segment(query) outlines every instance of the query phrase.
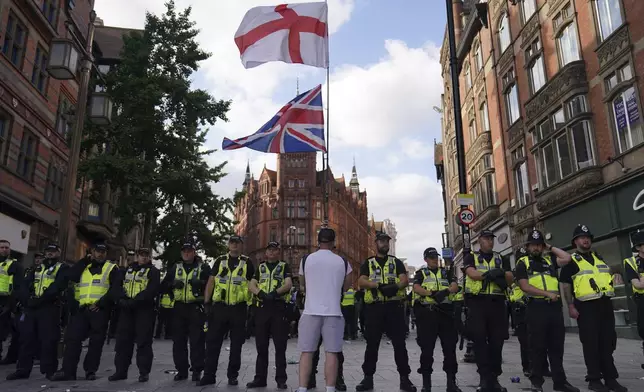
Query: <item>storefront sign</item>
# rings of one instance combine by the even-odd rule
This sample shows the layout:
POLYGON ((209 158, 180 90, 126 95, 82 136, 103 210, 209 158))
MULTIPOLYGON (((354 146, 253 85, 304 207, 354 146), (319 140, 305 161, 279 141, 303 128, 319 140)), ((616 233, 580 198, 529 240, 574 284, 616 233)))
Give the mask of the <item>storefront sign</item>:
POLYGON ((637 195, 634 200, 633 203, 633 209, 634 211, 638 211, 642 209, 644 209, 644 189, 642 189, 637 195))
POLYGON ((30 226, 8 216, 0 213, 0 239, 5 239, 11 243, 11 250, 27 255, 30 235, 30 226))

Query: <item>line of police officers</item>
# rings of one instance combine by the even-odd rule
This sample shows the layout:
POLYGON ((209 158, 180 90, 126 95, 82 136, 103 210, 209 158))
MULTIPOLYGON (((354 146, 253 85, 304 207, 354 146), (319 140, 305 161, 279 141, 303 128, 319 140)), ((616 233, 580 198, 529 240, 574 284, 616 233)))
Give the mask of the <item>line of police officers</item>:
MULTIPOLYGON (((92 380, 96 378, 112 305, 118 304, 121 312, 118 323, 115 364, 116 370, 109 380, 126 379, 135 344, 140 381, 148 381, 151 365, 155 299, 160 293, 167 310, 172 305, 173 356, 177 371, 175 381, 187 379, 190 371, 198 385, 214 384, 218 360, 224 336, 230 331, 231 345, 227 375, 229 385, 237 385, 248 305, 257 306, 256 327, 257 362, 255 378, 247 388, 266 387, 269 337, 273 338, 276 349, 276 381, 279 389, 287 389, 285 354, 288 329, 286 306, 292 284, 289 265, 279 260, 279 244, 270 242, 266 251, 267 260, 255 270, 248 257, 240 254, 241 237, 231 236, 229 242, 229 253, 216 259, 212 269, 198 257, 192 244, 184 244, 181 252, 182 262, 172 266, 161 281, 159 272, 151 263, 149 249, 139 249, 136 264, 131 265, 121 274, 115 264, 106 260, 106 245, 99 243, 93 247, 91 255, 70 267, 60 262, 58 246, 47 246, 44 260, 24 276, 18 263, 10 259, 7 241, 0 241, 0 332, 7 333, 7 315, 17 301, 23 304, 24 312, 20 319, 21 343, 16 371, 6 378, 10 380, 29 377, 36 356, 40 359, 42 373, 52 380, 75 380, 83 340, 90 338, 84 363, 85 379, 92 380), (62 369, 57 372, 57 347, 61 322, 61 302, 69 285, 75 301, 66 334, 62 369)), ((468 310, 465 332, 473 344, 480 381, 478 392, 505 392, 498 379, 502 372, 502 348, 508 334, 506 299, 525 304, 526 339, 519 339, 526 347, 522 363, 530 378, 532 391, 541 392, 549 363, 555 391, 579 392, 567 381, 563 367, 563 352, 565 333, 560 291, 565 298, 571 317, 577 319, 587 370, 588 389, 598 392, 626 392, 626 388, 620 385, 612 354, 615 349, 616 337, 611 298, 614 294, 612 276, 601 255, 591 249, 593 237, 587 226, 578 225, 571 240, 576 252, 571 254, 547 244, 539 231, 533 229, 527 241, 527 252, 517 260, 515 272, 493 249, 495 235, 490 231, 482 231, 479 236, 480 250, 464 257, 465 285, 460 288, 452 271, 439 266, 436 248, 427 248, 423 255, 427 265, 415 274, 413 288, 413 306, 419 328, 417 341, 421 349, 419 373, 423 376, 423 392, 430 392, 434 348, 437 338, 441 339, 448 392, 458 392, 456 350, 460 320, 460 304, 464 298, 468 310)), ((377 253, 361 266, 358 284, 364 291, 366 348, 363 366, 364 378, 356 387, 357 391, 373 391, 379 345, 383 332, 391 339, 402 390, 416 392, 411 380, 405 338, 403 301, 408 281, 406 269, 400 260, 388 254, 390 236, 379 232, 376 237, 377 253)), ((633 285, 634 297, 641 308, 644 291, 644 232, 633 237, 635 256, 624 260, 626 277, 633 285)), ((638 329, 644 340, 644 312, 639 312, 638 329)))

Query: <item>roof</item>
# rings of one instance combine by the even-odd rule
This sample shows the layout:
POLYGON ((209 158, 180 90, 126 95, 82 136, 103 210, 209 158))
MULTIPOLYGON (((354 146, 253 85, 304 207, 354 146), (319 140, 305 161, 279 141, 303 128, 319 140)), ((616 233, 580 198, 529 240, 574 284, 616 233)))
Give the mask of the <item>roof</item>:
POLYGON ((95 41, 98 45, 102 53, 102 58, 107 59, 119 59, 123 45, 123 35, 129 35, 134 32, 142 32, 144 30, 106 26, 97 26, 95 33, 95 41))

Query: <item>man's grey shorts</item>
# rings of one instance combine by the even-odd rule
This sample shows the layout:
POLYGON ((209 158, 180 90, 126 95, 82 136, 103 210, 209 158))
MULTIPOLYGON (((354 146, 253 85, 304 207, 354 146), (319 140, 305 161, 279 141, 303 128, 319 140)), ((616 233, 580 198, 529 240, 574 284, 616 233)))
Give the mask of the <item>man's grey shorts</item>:
POLYGON ((299 320, 298 335, 298 349, 302 352, 313 352, 317 351, 319 341, 322 336, 324 348, 326 352, 337 353, 342 352, 343 341, 343 337, 345 322, 343 316, 320 316, 303 314, 299 320))

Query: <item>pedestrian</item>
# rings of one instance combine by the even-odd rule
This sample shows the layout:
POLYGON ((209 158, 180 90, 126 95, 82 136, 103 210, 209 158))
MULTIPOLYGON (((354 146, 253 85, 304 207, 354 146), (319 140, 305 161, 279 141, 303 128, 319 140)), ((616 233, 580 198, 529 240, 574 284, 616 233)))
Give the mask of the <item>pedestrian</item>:
POLYGON ((390 236, 383 232, 377 232, 376 239, 377 255, 368 259, 361 265, 358 285, 365 290, 364 300, 365 304, 365 327, 366 347, 362 369, 364 373, 364 379, 355 387, 358 392, 374 390, 373 378, 376 371, 379 347, 384 332, 390 339, 394 349, 394 357, 400 379, 400 389, 406 392, 415 392, 416 388, 408 377, 411 372, 405 340, 405 319, 404 308, 405 290, 409 284, 407 271, 403 263, 397 258, 388 254, 390 236))
MULTIPOLYGON (((319 362, 320 356, 320 349, 323 343, 323 339, 320 339, 318 344, 317 349, 313 355, 312 364, 312 371, 311 371, 307 387, 310 390, 315 389, 317 384, 316 379, 317 370, 319 362)), ((344 360, 344 355, 342 351, 338 353, 338 369, 336 381, 335 386, 335 390, 339 392, 343 392, 347 390, 346 384, 344 380, 343 370, 344 360)))
MULTIPOLYGON (((163 334, 163 339, 168 340, 172 339, 172 317, 174 305, 174 295, 172 291, 159 295, 159 302, 156 328, 155 339, 161 339, 163 334)), ((162 282, 164 280, 167 272, 164 268, 160 274, 162 282)))
POLYGON ((515 278, 521 289, 527 297, 527 305, 525 321, 529 338, 529 345, 531 370, 530 374, 531 388, 532 392, 543 392, 544 377, 549 358, 554 391, 579 392, 579 389, 571 385, 567 380, 563 366, 565 331, 562 308, 559 293, 559 282, 557 278, 557 269, 567 264, 571 261, 570 255, 561 249, 548 245, 545 241, 541 232, 535 229, 530 232, 527 242, 527 254, 518 259, 516 265, 515 278), (544 250, 549 251, 544 256, 544 250))
POLYGON ((22 266, 16 259, 11 257, 11 245, 8 240, 0 239, 0 358, 2 358, 2 348, 4 340, 11 334, 12 338, 11 345, 8 351, 7 357, 0 361, 0 364, 9 364, 14 363, 17 359, 17 347, 18 349, 17 335, 14 331, 15 327, 12 315, 15 311, 18 303, 18 298, 21 288, 21 284, 24 277, 24 271, 22 266))
POLYGON ((505 392, 508 390, 500 385, 498 378, 502 373, 502 354, 504 342, 509 337, 508 328, 508 317, 506 303, 506 289, 513 279, 509 260, 503 260, 500 254, 493 251, 495 234, 489 230, 481 230, 478 240, 480 251, 466 254, 463 261, 466 275, 465 292, 465 299, 468 312, 466 321, 468 334, 472 341, 474 353, 480 379, 479 392, 505 392))
POLYGON ((61 299, 67 287, 67 274, 68 266, 60 262, 60 248, 54 244, 50 244, 45 248, 44 259, 28 272, 23 283, 20 295, 21 302, 25 304, 24 315, 20 318, 19 325, 21 341, 16 371, 6 376, 7 380, 29 379, 34 363, 34 358, 40 358, 40 371, 47 379, 51 380, 58 367, 58 345, 60 338, 60 307, 61 299))
POLYGON ((275 348, 275 364, 276 372, 275 379, 278 389, 287 389, 286 356, 289 329, 288 318, 288 303, 291 297, 290 292, 292 285, 292 274, 289 264, 280 260, 280 245, 276 242, 269 242, 265 254, 267 260, 259 265, 249 285, 251 293, 258 299, 255 315, 255 338, 257 354, 254 379, 246 385, 250 388, 267 387, 269 343, 271 337, 275 348))
MULTIPOLYGON (((640 338, 644 340, 644 230, 636 233, 632 236, 632 242, 633 244, 632 251, 635 255, 624 260, 624 271, 627 282, 631 283, 632 286, 633 298, 637 306, 637 319, 638 333, 640 338)), ((644 350, 644 342, 643 344, 643 352, 644 350)), ((644 363, 642 367, 644 370, 644 363)))
POLYGON ((562 268, 559 279, 564 297, 567 303, 570 316, 578 321, 579 337, 582 344, 584 358, 587 369, 588 390, 599 392, 626 392, 627 388, 617 382, 619 375, 614 363, 613 354, 616 347, 617 336, 615 329, 615 321, 611 299, 615 294, 610 273, 610 269, 601 255, 592 250, 593 235, 586 225, 578 225, 573 232, 572 241, 575 251, 572 255, 572 261, 562 268))
POLYGON ((76 294, 79 304, 79 310, 72 316, 66 332, 62 369, 53 376, 53 381, 62 381, 75 380, 77 369, 81 354, 83 341, 89 336, 89 344, 83 365, 86 380, 96 380, 96 373, 99 367, 105 341, 112 307, 122 294, 122 276, 119 271, 117 265, 107 260, 107 245, 101 241, 97 241, 93 246, 90 258, 84 258, 78 261, 69 271, 69 279, 77 283, 76 294))
POLYGON ((175 381, 187 380, 189 371, 192 371, 192 381, 198 382, 201 378, 201 374, 204 368, 205 352, 205 337, 204 326, 206 319, 204 312, 204 294, 206 283, 209 278, 211 270, 208 264, 203 262, 201 258, 196 255, 196 248, 192 242, 186 241, 181 248, 181 261, 171 266, 161 285, 161 294, 173 293, 175 299, 172 324, 173 342, 173 358, 177 373, 174 377, 175 381), (190 345, 190 356, 188 352, 188 340, 190 345))
POLYGON ((322 227, 318 234, 318 251, 304 257, 300 263, 300 288, 305 294, 305 301, 304 310, 299 321, 298 342, 298 348, 301 352, 299 367, 299 387, 298 392, 306 392, 308 383, 312 370, 313 355, 317 349, 320 339, 323 339, 325 351, 325 370, 326 392, 334 392, 338 373, 338 353, 342 352, 344 322, 341 309, 341 295, 351 284, 351 267, 346 260, 332 252, 335 247, 335 232, 331 228, 322 227))
POLYGON ((355 340, 357 332, 355 311, 355 290, 351 286, 347 291, 343 293, 342 298, 341 307, 344 319, 345 319, 344 338, 346 340, 355 340))
POLYGON ((221 348, 226 335, 230 332, 230 350, 227 373, 228 385, 234 386, 238 384, 239 371, 241 367, 241 351, 246 338, 245 334, 249 293, 248 285, 254 274, 254 265, 248 256, 241 254, 242 238, 233 234, 228 241, 228 250, 227 254, 220 256, 214 261, 211 274, 206 287, 204 299, 208 326, 206 337, 207 348, 204 375, 197 385, 202 386, 216 384, 216 374, 221 348))
POLYGON ((131 363, 135 344, 136 346, 136 362, 139 372, 139 382, 147 382, 151 371, 153 356, 152 344, 154 328, 156 299, 160 289, 160 272, 151 262, 149 248, 140 248, 137 252, 136 261, 129 266, 125 274, 123 284, 125 294, 119 301, 120 310, 116 335, 116 342, 114 363, 115 367, 115 373, 108 377, 109 381, 115 381, 127 379, 129 367, 131 363))
POLYGON ((459 292, 455 275, 439 265, 439 254, 436 248, 431 247, 424 250, 423 255, 426 265, 417 271, 414 278, 413 292, 415 296, 414 311, 418 325, 417 342, 421 349, 419 373, 422 375, 423 381, 421 392, 431 392, 432 382, 434 348, 437 340, 440 339, 443 356, 443 369, 447 376, 446 392, 461 392, 456 380, 458 368, 456 356, 456 347, 458 340, 458 332, 455 327, 454 308, 449 295, 459 292))

